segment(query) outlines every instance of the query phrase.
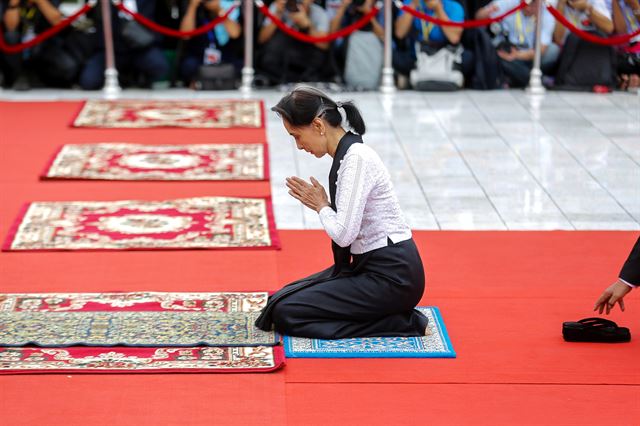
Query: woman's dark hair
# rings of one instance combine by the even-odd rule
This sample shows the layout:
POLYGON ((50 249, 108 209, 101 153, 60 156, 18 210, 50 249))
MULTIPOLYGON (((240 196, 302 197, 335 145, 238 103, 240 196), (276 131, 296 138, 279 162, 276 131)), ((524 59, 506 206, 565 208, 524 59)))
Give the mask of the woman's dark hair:
POLYGON ((366 129, 363 119, 358 109, 352 101, 342 102, 335 102, 321 91, 312 87, 303 86, 295 89, 280 100, 277 105, 270 109, 277 113, 294 127, 310 125, 316 117, 323 117, 332 127, 339 127, 342 123, 342 116, 338 109, 343 107, 348 124, 354 131, 360 135, 364 134, 366 129))

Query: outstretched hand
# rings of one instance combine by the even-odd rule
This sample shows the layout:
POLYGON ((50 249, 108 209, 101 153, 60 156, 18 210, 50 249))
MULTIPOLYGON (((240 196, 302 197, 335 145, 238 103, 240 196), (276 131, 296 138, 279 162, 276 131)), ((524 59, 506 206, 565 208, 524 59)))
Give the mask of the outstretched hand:
POLYGON ((325 189, 314 177, 311 177, 309 183, 300 178, 294 176, 286 179, 286 184, 289 189, 289 194, 293 197, 299 200, 302 204, 318 213, 323 207, 330 205, 325 189))
POLYGON ((594 306, 594 311, 599 311, 600 315, 606 310, 607 316, 617 303, 619 304, 621 311, 625 310, 624 300, 623 299, 632 289, 622 281, 618 280, 604 291, 600 297, 596 302, 594 306))

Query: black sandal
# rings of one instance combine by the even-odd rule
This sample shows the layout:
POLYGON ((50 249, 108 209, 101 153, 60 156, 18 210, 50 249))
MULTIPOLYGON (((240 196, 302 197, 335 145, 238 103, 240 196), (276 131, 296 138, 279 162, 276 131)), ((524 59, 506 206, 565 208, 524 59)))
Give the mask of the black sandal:
POLYGON ((574 342, 589 342, 612 343, 628 342, 631 338, 629 329, 625 327, 619 327, 615 322, 602 318, 592 317, 579 320, 576 322, 564 322, 562 330, 564 340, 574 342))

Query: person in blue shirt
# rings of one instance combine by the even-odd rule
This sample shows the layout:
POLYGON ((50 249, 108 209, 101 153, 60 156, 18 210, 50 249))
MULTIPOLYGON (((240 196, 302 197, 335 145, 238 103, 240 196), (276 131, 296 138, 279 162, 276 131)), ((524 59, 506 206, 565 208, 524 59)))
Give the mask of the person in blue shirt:
MULTIPOLYGON (((447 44, 456 45, 460 42, 464 28, 459 27, 447 26, 441 27, 414 17, 404 11, 400 11, 394 26, 395 38, 402 39, 409 35, 412 28, 416 41, 443 45, 447 44)), ((459 3, 453 0, 404 0, 404 4, 428 15, 447 21, 460 22, 464 21, 464 9, 459 3)))
MULTIPOLYGON (((180 77, 186 85, 190 85, 196 76, 199 67, 204 64, 211 65, 226 63, 233 64, 238 75, 243 64, 242 57, 233 41, 240 39, 242 28, 238 21, 240 14, 239 8, 235 8, 224 21, 216 26, 208 33, 190 38, 186 44, 184 54, 179 68, 180 77)), ((191 31, 197 27, 205 25, 211 21, 225 15, 234 4, 233 0, 189 0, 180 24, 180 31, 191 31)))
MULTIPOLYGON (((417 41, 432 48, 439 48, 449 45, 456 45, 460 43, 463 31, 463 27, 439 26, 414 17, 410 14, 400 10, 394 24, 394 34, 396 41, 393 54, 393 66, 398 74, 398 88, 404 88, 407 84, 408 76, 416 64, 416 55, 414 44, 417 41)), ((404 4, 414 9, 436 18, 458 22, 464 21, 464 10, 461 4, 454 0, 404 0, 404 4)))

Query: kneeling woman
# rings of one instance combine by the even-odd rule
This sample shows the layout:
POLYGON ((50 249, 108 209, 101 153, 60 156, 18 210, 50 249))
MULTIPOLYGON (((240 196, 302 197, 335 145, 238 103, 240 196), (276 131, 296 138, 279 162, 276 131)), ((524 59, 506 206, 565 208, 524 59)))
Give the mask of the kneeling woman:
POLYGON ((330 200, 319 182, 312 177, 309 183, 295 176, 287 179, 289 193, 308 207, 318 212, 323 227, 332 240, 334 263, 332 267, 286 286, 272 296, 255 324, 260 328, 294 336, 329 339, 374 336, 417 336, 425 334, 428 319, 414 308, 421 299, 424 289, 424 269, 410 230, 404 219, 387 170, 378 155, 361 141, 366 127, 357 108, 350 102, 335 102, 318 89, 301 87, 286 95, 272 110, 279 114, 287 131, 294 137, 298 149, 306 151, 319 158, 327 154, 334 158, 329 176, 330 200), (343 116, 357 134, 343 130, 343 116))

